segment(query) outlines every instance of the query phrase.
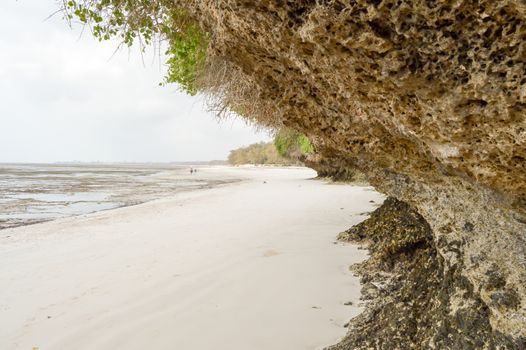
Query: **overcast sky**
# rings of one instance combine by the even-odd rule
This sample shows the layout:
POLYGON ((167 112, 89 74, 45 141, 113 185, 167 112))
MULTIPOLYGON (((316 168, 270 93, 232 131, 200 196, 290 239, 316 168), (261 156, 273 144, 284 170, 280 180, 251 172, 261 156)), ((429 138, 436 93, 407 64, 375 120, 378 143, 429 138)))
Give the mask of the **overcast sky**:
POLYGON ((59 15, 45 21, 46 17, 57 9, 56 0, 0 0, 0 162, 110 161, 146 161, 156 162, 225 159, 231 149, 270 138, 265 132, 257 133, 241 120, 217 121, 213 114, 206 112, 202 99, 178 92, 176 86, 159 87, 164 74, 158 62, 153 62, 154 54, 146 55, 143 62, 137 50, 122 49, 112 57, 118 42, 98 43, 88 32, 80 36, 80 28, 71 30, 59 15))

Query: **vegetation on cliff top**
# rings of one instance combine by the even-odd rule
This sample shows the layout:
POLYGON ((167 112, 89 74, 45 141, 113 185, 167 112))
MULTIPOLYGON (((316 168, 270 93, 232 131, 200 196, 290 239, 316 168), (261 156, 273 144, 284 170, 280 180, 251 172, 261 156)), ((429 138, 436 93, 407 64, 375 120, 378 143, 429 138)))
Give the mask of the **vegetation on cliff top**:
POLYGON ((182 90, 189 94, 194 95, 199 91, 195 83, 197 77, 205 64, 208 41, 207 34, 203 32, 195 20, 183 9, 170 0, 100 0, 96 1, 88 0, 63 0, 63 9, 69 22, 77 18, 82 24, 89 25, 95 38, 102 41, 117 37, 121 39, 122 44, 130 47, 137 42, 143 51, 147 45, 167 45, 165 52, 167 68, 164 84, 169 83, 178 83, 182 90))

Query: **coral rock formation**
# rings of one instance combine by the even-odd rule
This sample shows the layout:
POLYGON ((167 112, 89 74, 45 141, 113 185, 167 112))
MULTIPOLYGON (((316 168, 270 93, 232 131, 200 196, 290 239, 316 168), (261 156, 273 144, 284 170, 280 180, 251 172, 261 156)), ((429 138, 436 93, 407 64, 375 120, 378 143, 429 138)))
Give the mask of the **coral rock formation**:
MULTIPOLYGON (((323 141, 324 146, 345 163, 362 171, 377 189, 414 207, 429 225, 430 234, 425 243, 437 258, 430 273, 447 300, 448 309, 422 309, 434 323, 451 323, 441 335, 445 343, 450 334, 466 329, 459 310, 481 309, 492 335, 501 334, 516 344, 523 344, 526 336, 526 34, 526 4, 520 0, 485 1, 385 0, 311 0, 297 1, 195 0, 188 2, 188 8, 210 36, 207 82, 202 86, 221 95, 223 102, 262 124, 287 127, 323 141)), ((509 347, 509 343, 501 343, 495 337, 495 347, 509 347)), ((487 324, 477 323, 471 326, 483 329, 487 324)))
MULTIPOLYGON (((371 256, 366 262, 352 266, 353 271, 360 275, 363 284, 362 297, 368 304, 367 310, 349 323, 350 333, 340 344, 329 349, 333 350, 356 349, 416 349, 420 348, 443 349, 521 349, 526 347, 526 342, 514 340, 509 336, 494 330, 489 323, 489 309, 473 290, 472 284, 463 277, 459 269, 445 269, 444 260, 437 250, 430 227, 421 215, 408 205, 393 198, 388 198, 381 207, 372 213, 371 217, 358 225, 340 234, 341 241, 365 244, 370 248, 371 256)), ((495 270, 491 278, 496 289, 501 288, 503 281, 495 270)), ((512 296, 499 294, 509 303, 515 302, 512 296)))

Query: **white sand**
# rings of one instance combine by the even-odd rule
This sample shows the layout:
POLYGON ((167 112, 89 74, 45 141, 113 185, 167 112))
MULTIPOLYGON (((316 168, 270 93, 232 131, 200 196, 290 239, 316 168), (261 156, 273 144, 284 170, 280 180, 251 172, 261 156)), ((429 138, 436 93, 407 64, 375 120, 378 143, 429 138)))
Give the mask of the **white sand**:
POLYGON ((366 253, 352 246, 333 243, 337 233, 364 219, 358 214, 375 209, 370 200, 380 203, 384 197, 368 188, 329 184, 308 179, 315 173, 306 169, 238 169, 224 168, 203 170, 249 178, 245 182, 212 189, 179 194, 175 197, 124 208, 9 230, 0 231, 0 349, 116 349, 237 350, 318 349, 336 342, 347 333, 343 325, 361 310, 355 306, 343 306, 348 301, 358 302, 360 283, 348 270, 348 266, 363 259, 366 253))

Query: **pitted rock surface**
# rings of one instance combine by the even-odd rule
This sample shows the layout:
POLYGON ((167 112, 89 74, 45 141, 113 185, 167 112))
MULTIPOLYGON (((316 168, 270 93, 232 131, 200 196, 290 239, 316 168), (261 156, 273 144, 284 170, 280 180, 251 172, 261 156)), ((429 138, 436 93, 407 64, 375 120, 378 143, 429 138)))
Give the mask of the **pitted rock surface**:
MULTIPOLYGON (((185 3, 210 36, 208 85, 223 85, 222 95, 227 105, 263 125, 285 126, 306 134, 344 164, 362 171, 378 190, 408 203, 418 211, 429 225, 445 278, 452 274, 471 286, 472 293, 459 294, 453 282, 449 297, 468 303, 479 300, 492 330, 489 334, 501 334, 519 342, 526 334, 526 6, 523 0, 484 1, 384 0, 357 1, 343 0, 294 1, 274 0, 193 0, 185 3), (218 62, 230 72, 212 83, 218 62)), ((462 320, 448 320, 460 328, 462 320)))
MULTIPOLYGON (((514 339, 493 329, 488 321, 490 312, 483 301, 474 293, 473 285, 461 275, 461 264, 453 268, 445 269, 444 260, 437 251, 431 229, 422 216, 407 204, 389 197, 367 220, 340 234, 339 239, 343 241, 364 244, 370 248, 371 256, 366 262, 353 265, 352 270, 359 275, 363 283, 362 298, 368 302, 366 311, 351 321, 349 335, 339 344, 330 350, 359 349, 522 349, 526 346, 526 339, 514 339)), ((504 288, 504 282, 496 268, 492 277, 496 289, 504 288)), ((512 302, 513 297, 501 291, 497 298, 503 297, 503 302, 512 302)))

